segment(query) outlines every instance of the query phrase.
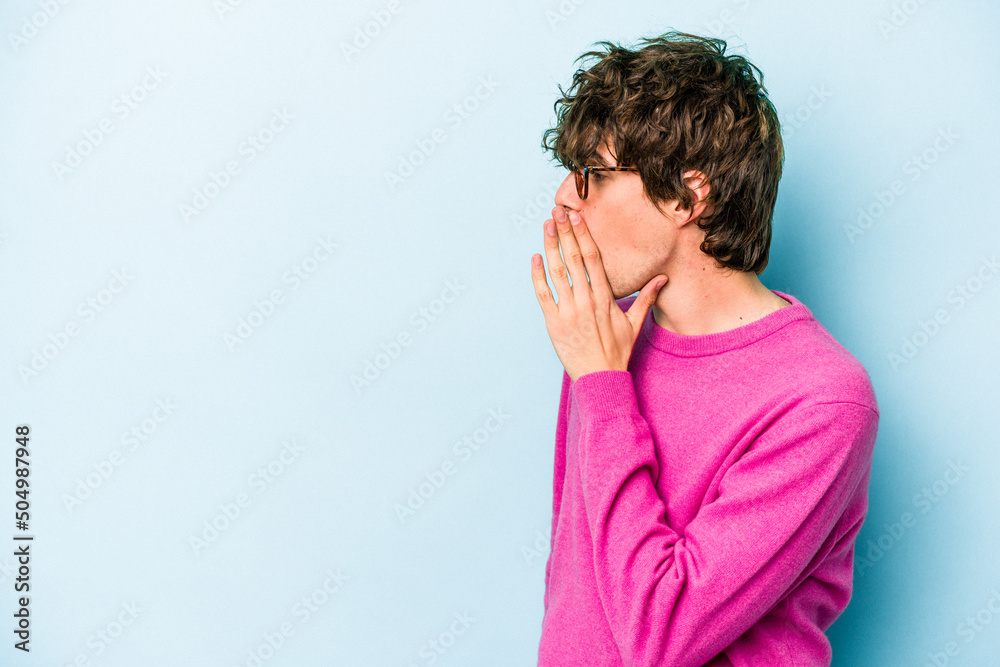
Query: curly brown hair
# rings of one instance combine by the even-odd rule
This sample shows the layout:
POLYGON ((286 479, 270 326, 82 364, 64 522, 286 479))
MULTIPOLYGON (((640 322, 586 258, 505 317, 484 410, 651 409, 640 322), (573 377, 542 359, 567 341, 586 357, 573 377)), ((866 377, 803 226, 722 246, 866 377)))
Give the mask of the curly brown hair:
POLYGON ((554 159, 571 171, 575 165, 607 165, 596 150, 609 136, 619 165, 638 167, 646 196, 662 214, 661 202, 678 201, 684 209, 691 209, 696 197, 684 182, 681 175, 692 168, 704 173, 710 186, 706 209, 695 223, 707 233, 699 248, 724 267, 761 274, 767 265, 771 234, 771 223, 784 158, 779 119, 763 85, 763 73, 743 56, 725 54, 727 42, 673 30, 657 37, 640 39, 641 49, 631 50, 604 40, 594 43, 605 51, 590 50, 575 59, 599 58, 589 69, 577 69, 568 92, 559 87, 562 97, 554 103, 557 125, 543 132, 542 149, 553 152, 554 159))

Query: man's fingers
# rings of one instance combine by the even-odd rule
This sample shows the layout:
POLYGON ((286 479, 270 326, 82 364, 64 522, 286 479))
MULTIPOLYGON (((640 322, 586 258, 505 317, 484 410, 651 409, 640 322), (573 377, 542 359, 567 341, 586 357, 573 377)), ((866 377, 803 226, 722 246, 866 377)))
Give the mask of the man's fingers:
POLYGON ((532 263, 531 271, 535 294, 541 308, 546 319, 557 311, 557 306, 553 296, 549 288, 542 262, 542 258, 540 254, 534 254, 531 259, 532 263))
MULTIPOLYGON (((573 283, 574 299, 583 298, 589 300, 590 289, 588 283, 586 268, 583 258, 570 217, 566 215, 565 210, 560 207, 555 210, 555 223, 558 230, 559 243, 561 244, 563 257, 573 283)), ((578 216, 575 211, 569 215, 578 216)))
POLYGON ((572 291, 569 281, 569 274, 559 253, 559 242, 554 222, 550 219, 543 224, 544 247, 545 255, 548 266, 548 273, 551 277, 555 294, 560 304, 566 299, 572 302, 572 291))
POLYGON ((590 281, 591 289, 597 302, 606 304, 613 300, 612 291, 603 266, 603 262, 598 248, 581 216, 575 210, 569 213, 571 223, 575 219, 578 224, 572 225, 576 241, 580 250, 590 281))

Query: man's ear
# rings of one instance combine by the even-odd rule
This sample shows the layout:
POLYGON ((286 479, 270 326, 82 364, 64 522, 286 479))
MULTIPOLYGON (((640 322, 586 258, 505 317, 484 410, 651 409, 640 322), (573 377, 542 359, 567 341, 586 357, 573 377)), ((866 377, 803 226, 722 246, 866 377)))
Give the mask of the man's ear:
POLYGON ((696 203, 704 201, 707 197, 711 189, 707 178, 703 172, 696 170, 690 170, 684 173, 684 180, 688 187, 696 194, 696 203))
POLYGON ((693 191, 695 198, 695 202, 691 209, 691 213, 688 220, 698 217, 707 212, 711 214, 711 209, 709 204, 705 203, 711 189, 707 178, 703 172, 696 170, 690 170, 684 173, 684 182, 693 191))

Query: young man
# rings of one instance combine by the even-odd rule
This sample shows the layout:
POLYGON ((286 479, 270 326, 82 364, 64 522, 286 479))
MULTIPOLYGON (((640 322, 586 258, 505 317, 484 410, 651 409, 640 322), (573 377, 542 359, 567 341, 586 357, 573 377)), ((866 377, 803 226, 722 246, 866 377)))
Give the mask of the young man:
POLYGON ((577 71, 570 91, 556 103, 558 126, 546 131, 543 146, 571 171, 557 192, 552 219, 545 222, 544 253, 555 292, 550 291, 540 255, 532 255, 532 278, 550 339, 565 368, 556 430, 551 549, 548 564, 538 665, 830 666, 832 650, 825 633, 851 599, 855 538, 864 521, 879 411, 868 373, 795 296, 767 289, 757 277, 767 265, 771 222, 784 155, 776 112, 745 58, 725 54, 726 42, 671 31, 633 52, 607 42, 591 69, 577 71))

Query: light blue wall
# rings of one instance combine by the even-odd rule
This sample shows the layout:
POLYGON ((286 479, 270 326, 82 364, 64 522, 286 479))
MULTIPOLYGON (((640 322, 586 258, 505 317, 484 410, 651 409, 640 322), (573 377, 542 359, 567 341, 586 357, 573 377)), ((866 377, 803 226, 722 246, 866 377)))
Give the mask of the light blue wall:
POLYGON ((531 665, 537 652, 550 516, 554 430, 561 371, 532 290, 529 264, 562 172, 538 147, 560 85, 569 85, 574 58, 600 39, 628 42, 672 28, 723 37, 758 66, 783 121, 787 152, 765 285, 796 295, 868 369, 882 413, 851 606, 830 630, 836 665, 986 665, 1000 653, 997 391, 999 302, 997 206, 998 5, 985 0, 810 3, 727 0, 704 3, 574 1, 295 3, 258 0, 151 3, 14 0, 0 4, 0 272, 2 432, 9 448, 0 480, 5 541, 12 535, 14 427, 31 425, 31 657, 12 648, 15 564, 11 545, 0 549, 5 665, 248 665, 248 652, 263 650, 265 665, 428 665, 430 641, 464 630, 435 660, 438 665, 531 665), (441 485, 403 522, 395 510, 428 478, 441 485), (422 145, 434 150, 392 186, 385 177, 422 145), (370 384, 352 386, 369 363, 381 365, 370 384), (344 50, 367 27, 373 35, 354 53, 344 50), (269 656, 266 636, 292 631, 269 656), (62 170, 71 147, 86 153, 62 170))

